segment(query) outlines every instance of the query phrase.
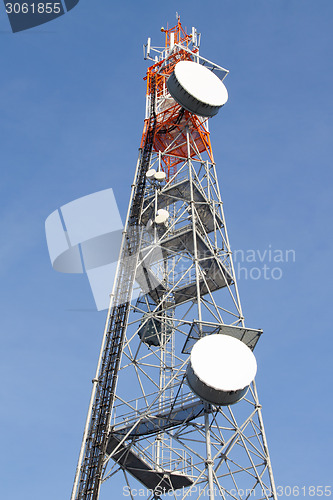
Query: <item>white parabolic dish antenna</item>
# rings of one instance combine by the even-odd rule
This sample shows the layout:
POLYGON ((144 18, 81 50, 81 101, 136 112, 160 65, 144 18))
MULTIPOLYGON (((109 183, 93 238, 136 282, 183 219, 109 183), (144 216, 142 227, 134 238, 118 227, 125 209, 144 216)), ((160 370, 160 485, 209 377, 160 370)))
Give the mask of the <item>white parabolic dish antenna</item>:
POLYGON ((181 61, 176 64, 173 72, 167 80, 167 88, 173 98, 183 107, 192 113, 206 117, 214 116, 218 111, 228 100, 228 93, 226 88, 222 82, 212 71, 198 63, 191 61, 181 61))
POLYGON ((157 209, 157 214, 155 218, 155 223, 158 224, 162 224, 166 223, 166 222, 169 217, 169 213, 167 210, 163 209, 159 209, 158 211, 157 209))
POLYGON ((153 179, 156 173, 156 170, 154 169, 149 169, 146 173, 146 177, 149 179, 153 179))
POLYGON ((202 338, 196 342, 191 352, 187 373, 187 379, 191 389, 202 399, 216 405, 227 405, 235 403, 241 399, 246 393, 250 384, 254 380, 257 369, 257 363, 254 355, 247 345, 239 340, 227 335, 217 334, 213 334, 202 338))
POLYGON ((159 171, 155 173, 154 177, 157 181, 161 182, 165 180, 166 176, 166 173, 163 171, 159 171))

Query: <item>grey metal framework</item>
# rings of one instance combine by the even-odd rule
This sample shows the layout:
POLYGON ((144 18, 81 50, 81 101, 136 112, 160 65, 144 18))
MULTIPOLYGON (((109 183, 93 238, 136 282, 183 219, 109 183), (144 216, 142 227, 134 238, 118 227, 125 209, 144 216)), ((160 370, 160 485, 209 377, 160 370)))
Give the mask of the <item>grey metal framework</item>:
MULTIPOLYGON (((163 181, 145 178, 148 169, 159 171, 176 158, 172 152, 173 143, 163 150, 156 151, 153 147, 158 112, 170 96, 165 88, 165 95, 148 97, 146 139, 139 155, 123 237, 121 252, 90 402, 71 500, 98 500, 102 485, 110 480, 113 485, 108 497, 115 498, 123 495, 133 499, 141 488, 147 499, 170 498, 189 498, 260 499, 277 498, 257 391, 254 382, 245 397, 235 405, 218 407, 201 401, 188 387, 185 374, 191 348, 200 337, 215 333, 236 337, 254 349, 263 331, 246 327, 243 317, 214 160, 205 153, 199 153, 192 123, 187 114, 183 114, 173 141, 184 144, 186 153, 177 158, 177 171, 163 181), (168 210, 169 217, 165 223, 155 223, 158 209, 168 210)), ((164 50, 154 49, 160 59, 168 58, 164 50)), ((208 130, 208 119, 202 119, 203 126, 208 130)), ((192 58, 200 62, 197 49, 192 58)), ((181 47, 174 44, 173 52, 181 47)))

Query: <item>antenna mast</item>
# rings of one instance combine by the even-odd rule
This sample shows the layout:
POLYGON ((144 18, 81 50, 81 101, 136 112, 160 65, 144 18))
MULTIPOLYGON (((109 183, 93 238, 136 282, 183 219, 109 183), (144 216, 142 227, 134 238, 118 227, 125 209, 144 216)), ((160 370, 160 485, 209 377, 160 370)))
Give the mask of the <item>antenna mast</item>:
POLYGON ((228 98, 223 82, 229 71, 199 55, 200 35, 194 27, 189 35, 183 29, 177 12, 177 24, 171 29, 160 28, 165 37, 163 47, 152 46, 150 37, 144 47, 144 58, 152 62, 146 74, 146 111, 143 132, 113 289, 74 483, 71 500, 98 500, 102 483, 112 480, 114 497, 127 496, 133 498, 140 487, 145 489, 146 499, 160 499, 165 495, 185 499, 209 495, 210 500, 217 498, 277 498, 255 381, 256 362, 253 351, 263 331, 245 326, 237 285, 207 121, 218 112, 228 98))

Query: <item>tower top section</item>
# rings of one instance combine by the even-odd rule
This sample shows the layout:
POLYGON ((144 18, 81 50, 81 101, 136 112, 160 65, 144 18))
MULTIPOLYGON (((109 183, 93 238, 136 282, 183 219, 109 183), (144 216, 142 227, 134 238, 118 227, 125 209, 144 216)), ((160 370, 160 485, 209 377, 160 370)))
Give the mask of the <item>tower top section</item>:
POLYGON ((163 153, 163 161, 168 180, 175 172, 176 166, 187 153, 186 130, 189 130, 195 142, 195 147, 191 149, 190 156, 193 158, 206 152, 209 158, 213 162, 208 126, 208 119, 216 114, 220 108, 227 100, 228 94, 222 82, 228 74, 228 70, 201 56, 199 52, 200 38, 200 33, 193 27, 189 35, 182 26, 178 15, 177 24, 171 28, 160 28, 164 35, 164 46, 160 47, 152 46, 150 37, 144 47, 144 58, 154 63, 147 68, 145 79, 147 83, 145 123, 141 143, 142 149, 146 143, 149 131, 153 126, 152 152, 163 153))
POLYGON ((188 60, 196 62, 206 67, 215 73, 222 80, 226 77, 229 72, 228 70, 199 55, 199 51, 201 35, 194 26, 190 34, 188 34, 181 24, 179 15, 177 13, 177 23, 174 27, 165 29, 164 27, 161 27, 161 31, 165 36, 164 46, 153 46, 149 37, 146 44, 143 45, 144 59, 155 62, 152 66, 148 68, 148 73, 162 72, 164 67, 174 66, 175 63, 181 60, 188 60))

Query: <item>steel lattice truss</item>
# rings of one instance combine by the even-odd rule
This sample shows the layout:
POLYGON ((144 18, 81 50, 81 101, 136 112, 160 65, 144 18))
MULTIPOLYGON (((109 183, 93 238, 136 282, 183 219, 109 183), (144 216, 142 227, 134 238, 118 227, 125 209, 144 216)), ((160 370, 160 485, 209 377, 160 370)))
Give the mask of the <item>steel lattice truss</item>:
MULTIPOLYGON (((72 500, 99 498, 101 484, 113 483, 113 496, 144 497, 148 499, 167 498, 220 498, 247 499, 276 498, 274 483, 257 392, 254 382, 243 400, 232 406, 216 407, 201 400, 191 391, 186 381, 186 371, 192 346, 201 337, 215 333, 236 337, 253 350, 263 332, 245 327, 238 291, 214 160, 210 144, 207 119, 195 117, 173 102, 165 87, 166 76, 182 54, 189 59, 187 39, 179 23, 174 29, 179 47, 174 50, 172 64, 163 58, 148 74, 147 119, 125 228, 120 261, 102 347, 72 496, 72 500), (152 169, 167 173, 165 181, 149 180, 142 182, 143 174, 152 169), (162 223, 156 223, 156 215, 160 209, 167 210, 168 218, 162 223), (115 491, 119 476, 123 477, 119 491, 115 491)), ((170 29, 167 33, 167 44, 170 39, 170 29)))

